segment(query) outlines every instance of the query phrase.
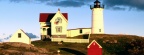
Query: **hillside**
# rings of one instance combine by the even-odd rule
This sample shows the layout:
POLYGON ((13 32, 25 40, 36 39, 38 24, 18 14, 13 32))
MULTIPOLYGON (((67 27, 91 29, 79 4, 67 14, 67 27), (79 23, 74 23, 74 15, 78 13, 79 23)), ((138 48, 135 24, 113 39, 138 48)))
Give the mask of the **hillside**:
MULTIPOLYGON (((92 34, 94 35, 90 35, 90 43, 92 40, 96 40, 103 48, 103 55, 144 55, 144 37, 141 37, 133 35, 121 35, 105 34, 92 34)), ((38 41, 36 41, 31 43, 35 44, 33 45, 44 48, 49 48, 49 50, 53 51, 51 52, 55 52, 59 49, 61 50, 61 54, 68 54, 68 55, 72 54, 83 55, 81 54, 86 55, 87 53, 87 49, 88 43, 78 44, 80 43, 64 43, 60 45, 58 43, 54 42, 38 41)), ((87 39, 89 35, 82 35, 78 36, 73 38, 86 39, 87 39)))
POLYGON ((5 43, 0 43, 0 55, 37 55, 35 54, 44 55, 50 54, 48 50, 47 52, 47 49, 43 48, 39 48, 32 45, 30 45, 23 43, 7 42, 3 42, 5 43))
POLYGON ((105 55, 109 55, 107 54, 112 55, 144 55, 144 37, 141 37, 133 35, 115 35, 105 34, 103 35, 91 35, 90 40, 92 41, 94 38, 97 42, 98 40, 98 42, 103 48, 103 54, 105 55))
MULTIPOLYGON (((107 34, 94 34, 90 35, 90 42, 93 40, 95 40, 102 46, 103 50, 103 55, 144 55, 144 37, 142 37, 134 35, 121 35, 107 34)), ((89 38, 87 36, 89 35, 87 34, 88 35, 82 35, 76 37, 81 39, 82 38, 89 38)))
MULTIPOLYGON (((60 50, 60 54, 63 55, 86 55, 87 53, 87 47, 89 43, 82 43, 84 44, 76 43, 67 43, 63 42, 62 44, 58 44, 57 42, 43 41, 34 41, 31 43, 35 45, 34 46, 32 45, 28 45, 24 44, 26 45, 21 44, 17 45, 13 43, 9 44, 6 43, 0 44, 0 53, 1 51, 0 55, 4 53, 11 54, 34 54, 32 55, 36 54, 49 55, 53 55, 57 54, 57 51, 60 50)), ((96 34, 92 35, 89 36, 91 36, 90 39, 90 43, 93 40, 95 40, 102 46, 103 50, 103 55, 144 55, 144 37, 141 37, 133 35, 120 35, 104 34, 96 34)), ((77 38, 84 38, 84 39, 88 38, 88 35, 81 35, 76 37, 77 38)))

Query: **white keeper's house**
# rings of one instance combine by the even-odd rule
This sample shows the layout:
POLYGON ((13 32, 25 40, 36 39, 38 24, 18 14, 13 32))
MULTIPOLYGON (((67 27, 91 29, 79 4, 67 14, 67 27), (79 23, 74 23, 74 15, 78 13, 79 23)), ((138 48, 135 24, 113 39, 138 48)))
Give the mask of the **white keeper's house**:
POLYGON ((68 23, 68 13, 61 13, 59 8, 58 11, 55 13, 40 13, 39 21, 40 23, 40 28, 41 38, 42 40, 46 38, 63 38, 70 37, 74 37, 80 35, 87 34, 91 33, 89 34, 104 34, 104 27, 103 16, 103 12, 104 6, 102 6, 100 2, 97 0, 95 1, 93 6, 90 6, 90 8, 92 11, 92 19, 91 28, 81 28, 71 29, 67 29, 68 23))

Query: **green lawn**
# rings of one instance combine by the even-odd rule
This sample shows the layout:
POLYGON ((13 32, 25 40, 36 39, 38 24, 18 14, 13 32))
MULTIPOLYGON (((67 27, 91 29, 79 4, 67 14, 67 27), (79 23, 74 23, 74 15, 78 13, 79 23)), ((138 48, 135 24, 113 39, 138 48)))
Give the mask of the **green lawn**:
MULTIPOLYGON (((120 35, 104 34, 93 34, 95 35, 90 35, 90 43, 92 40, 96 40, 102 47, 103 49, 103 55, 140 55, 138 54, 142 55, 140 54, 144 55, 144 37, 141 37, 133 35, 120 35)), ((87 47, 89 43, 65 43, 65 42, 60 45, 56 42, 46 41, 35 41, 31 43, 33 44, 37 47, 45 48, 51 52, 52 53, 57 53, 57 50, 60 50, 60 53, 63 55, 74 55, 72 54, 77 55, 75 54, 80 55, 86 55, 87 53, 87 47)), ((82 38, 86 39, 88 35, 82 35, 78 36, 73 38, 82 38)))
POLYGON ((57 53, 57 50, 60 50, 60 53, 63 54, 69 54, 67 55, 76 54, 87 54, 87 47, 88 43, 78 44, 80 43, 66 43, 58 44, 58 42, 44 41, 35 41, 31 43, 38 47, 45 48, 51 52, 53 53, 57 53))

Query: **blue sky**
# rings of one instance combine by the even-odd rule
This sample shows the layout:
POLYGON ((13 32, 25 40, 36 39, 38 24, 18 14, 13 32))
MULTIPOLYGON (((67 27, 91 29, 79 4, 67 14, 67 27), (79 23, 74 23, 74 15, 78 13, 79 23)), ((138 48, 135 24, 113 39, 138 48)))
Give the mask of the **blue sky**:
MULTIPOLYGON (((91 27, 91 11, 89 7, 89 3, 90 4, 92 5, 95 0, 66 0, 68 1, 62 0, 0 0, 0 34, 3 35, 1 34, 9 35, 15 33, 18 29, 22 29, 26 32, 32 33, 38 36, 40 36, 40 29, 39 18, 39 14, 44 12, 45 13, 55 13, 58 11, 58 7, 62 13, 68 13, 68 29, 81 28, 87 28, 91 27), (65 2, 70 2, 68 3, 63 3, 65 2), (62 1, 64 2, 61 2, 62 1)), ((118 1, 113 0, 109 0, 109 3, 108 0, 104 1, 100 0, 106 6, 104 10, 104 23, 105 33, 108 34, 128 34, 135 35, 144 36, 144 1, 138 0, 137 1, 139 2, 134 2, 135 0, 130 0, 135 3, 126 3, 129 1, 117 0, 118 1), (121 3, 115 3, 118 2, 121 1, 121 3)))

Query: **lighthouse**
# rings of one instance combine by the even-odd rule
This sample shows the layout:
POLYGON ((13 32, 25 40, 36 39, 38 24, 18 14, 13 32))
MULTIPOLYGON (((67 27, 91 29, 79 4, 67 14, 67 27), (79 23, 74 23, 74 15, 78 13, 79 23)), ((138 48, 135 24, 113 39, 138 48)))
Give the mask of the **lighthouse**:
POLYGON ((104 5, 100 5, 102 4, 97 0, 95 1, 93 6, 90 5, 90 9, 92 10, 92 25, 91 34, 104 34, 104 26, 103 15, 104 5))

